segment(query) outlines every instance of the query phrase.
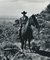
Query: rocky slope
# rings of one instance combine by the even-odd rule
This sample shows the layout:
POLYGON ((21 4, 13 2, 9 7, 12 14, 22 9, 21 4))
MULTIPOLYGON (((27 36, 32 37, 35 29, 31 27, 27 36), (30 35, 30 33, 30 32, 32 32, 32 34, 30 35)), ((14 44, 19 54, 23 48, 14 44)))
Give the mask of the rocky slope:
MULTIPOLYGON (((39 38, 38 38, 38 32, 37 29, 35 27, 33 28, 33 36, 34 36, 34 39, 31 41, 31 45, 33 47, 34 45, 37 45, 40 46, 40 50, 49 51, 50 52, 50 3, 45 10, 41 12, 41 13, 36 15, 38 22, 41 28, 40 28, 39 38)), ((21 46, 20 44, 18 45, 18 43, 16 43, 17 42, 17 30, 18 30, 18 28, 15 28, 11 22, 7 23, 4 22, 4 23, 0 24, 0 55, 4 53, 1 53, 1 48, 7 45, 6 45, 13 44, 17 46, 17 45, 19 46, 19 45, 21 46)), ((47 57, 45 57, 38 54, 35 54, 35 53, 29 53, 29 50, 27 50, 26 51, 24 50, 24 52, 20 53, 15 56, 14 60, 50 60, 50 58, 47 57), (17 56, 17 55, 19 55, 17 56), (28 52, 28 53, 27 52, 28 52)), ((12 45, 11 45, 12 46, 12 45)), ((19 47, 20 48, 20 47, 19 47)), ((18 51, 19 52, 19 51, 18 51)), ((12 58, 12 57, 11 57, 12 58)))

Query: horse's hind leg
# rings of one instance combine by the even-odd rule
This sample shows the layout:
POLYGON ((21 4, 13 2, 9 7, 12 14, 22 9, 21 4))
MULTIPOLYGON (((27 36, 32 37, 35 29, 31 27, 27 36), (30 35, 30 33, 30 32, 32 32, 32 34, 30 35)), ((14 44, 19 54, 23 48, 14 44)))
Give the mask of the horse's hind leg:
POLYGON ((23 50, 24 43, 23 39, 22 41, 21 39, 21 47, 23 50))
POLYGON ((21 47, 23 51, 23 44, 21 44, 21 47))
POLYGON ((25 50, 26 48, 26 39, 25 41, 25 50))

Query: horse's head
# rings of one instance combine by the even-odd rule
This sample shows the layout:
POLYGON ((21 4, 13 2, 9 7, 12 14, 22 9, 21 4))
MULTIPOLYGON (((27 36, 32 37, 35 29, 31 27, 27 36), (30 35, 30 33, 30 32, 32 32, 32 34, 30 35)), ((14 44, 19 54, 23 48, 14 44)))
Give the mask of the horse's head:
POLYGON ((29 19, 29 24, 32 25, 38 29, 38 31, 40 31, 40 27, 38 22, 35 16, 36 15, 32 15, 29 19))
POLYGON ((31 25, 35 26, 34 20, 33 20, 32 16, 31 15, 29 19, 29 23, 30 27, 31 25))

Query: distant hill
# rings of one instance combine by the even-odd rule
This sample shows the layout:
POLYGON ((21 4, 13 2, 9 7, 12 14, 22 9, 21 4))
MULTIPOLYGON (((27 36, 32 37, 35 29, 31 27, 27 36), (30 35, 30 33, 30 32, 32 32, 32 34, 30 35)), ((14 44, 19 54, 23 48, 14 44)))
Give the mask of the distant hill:
POLYGON ((14 21, 18 18, 14 18, 4 17, 0 17, 0 23, 6 22, 10 22, 14 23, 14 21))

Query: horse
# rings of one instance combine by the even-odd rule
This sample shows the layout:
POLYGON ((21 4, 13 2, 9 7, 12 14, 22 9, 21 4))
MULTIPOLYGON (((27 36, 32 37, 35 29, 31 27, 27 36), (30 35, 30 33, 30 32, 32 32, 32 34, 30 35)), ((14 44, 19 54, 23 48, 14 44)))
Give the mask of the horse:
POLYGON ((37 28, 39 32, 40 28, 39 25, 37 21, 37 20, 33 14, 32 17, 31 15, 27 22, 24 28, 21 27, 19 37, 20 35, 21 47, 23 50, 25 44, 25 50, 26 48, 26 43, 28 40, 29 48, 30 50, 30 43, 32 39, 34 39, 33 35, 33 31, 31 26, 33 26, 37 28))

